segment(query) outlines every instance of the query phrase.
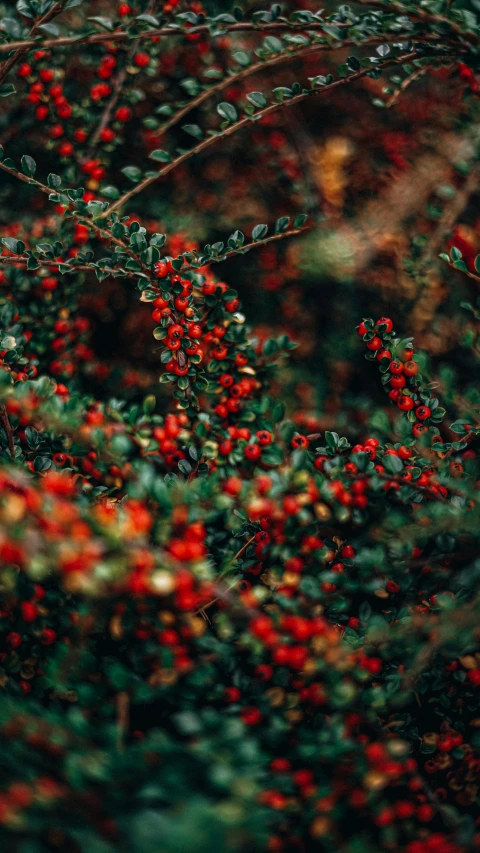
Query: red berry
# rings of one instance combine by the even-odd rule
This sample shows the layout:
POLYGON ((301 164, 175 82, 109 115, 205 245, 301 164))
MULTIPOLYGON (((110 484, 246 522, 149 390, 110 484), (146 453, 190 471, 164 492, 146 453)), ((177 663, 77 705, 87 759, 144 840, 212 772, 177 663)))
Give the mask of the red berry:
POLYGON ((414 401, 410 396, 403 394, 398 399, 397 404, 399 408, 403 411, 409 411, 413 409, 414 405, 414 401))
MULTIPOLYGON (((157 278, 165 278, 168 274, 168 264, 164 261, 160 261, 155 264, 154 268, 157 278)), ((155 304, 158 303, 156 299, 155 304)))
POLYGON ((468 671, 467 675, 467 679, 472 685, 476 687, 480 686, 480 668, 475 668, 468 671))
POLYGON ((377 320, 376 324, 377 326, 381 325, 385 325, 386 326, 385 333, 390 333, 393 329, 393 323, 391 319, 386 317, 382 317, 377 320))
POLYGON ((431 414, 431 409, 427 406, 421 406, 417 408, 415 412, 416 416, 420 421, 424 421, 425 419, 429 418, 431 414))
POLYGON ((308 447, 308 439, 303 435, 298 433, 291 439, 291 447, 294 449, 304 449, 308 447))
POLYGON ((404 372, 406 376, 411 377, 415 376, 418 372, 418 363, 413 361, 407 361, 404 365, 404 372))
POLYGON ((262 718, 262 715, 259 709, 253 706, 248 706, 243 708, 240 715, 242 720, 246 725, 251 726, 259 724, 262 718))
POLYGON ((54 73, 53 69, 42 69, 39 74, 40 78, 43 82, 50 82, 54 77, 54 73))
POLYGON ((390 351, 386 349, 383 349, 378 351, 376 357, 378 361, 380 361, 384 358, 388 358, 389 360, 393 357, 390 351))
POLYGON ((257 444, 247 444, 244 449, 244 455, 248 460, 252 461, 256 461, 261 455, 261 447, 257 444))
POLYGON ((412 432, 415 438, 418 438, 428 432, 428 428, 425 424, 421 423, 415 423, 412 428, 412 432))
POLYGON ((144 52, 140 52, 134 55, 134 62, 137 67, 142 68, 148 66, 150 62, 150 57, 148 53, 144 52))
POLYGON ((33 622, 37 618, 38 614, 38 609, 37 605, 32 602, 22 602, 21 607, 22 616, 25 621, 29 622, 33 622))
POLYGON ((17 76, 24 78, 28 76, 32 73, 32 67, 27 63, 21 63, 18 67, 17 72, 17 76))
POLYGON ((16 632, 11 632, 7 634, 6 639, 7 644, 13 649, 17 648, 21 645, 22 641, 21 635, 16 632))
POLYGON ((115 132, 110 128, 105 128, 101 131, 100 136, 100 138, 102 142, 107 143, 112 142, 115 138, 115 132))
POLYGON ((131 111, 129 107, 124 106, 117 109, 115 113, 115 118, 119 121, 125 123, 129 121, 131 117, 131 111))
POLYGON ((349 559, 353 559, 351 558, 355 557, 356 552, 352 545, 345 545, 341 550, 340 554, 341 554, 342 558, 349 559))

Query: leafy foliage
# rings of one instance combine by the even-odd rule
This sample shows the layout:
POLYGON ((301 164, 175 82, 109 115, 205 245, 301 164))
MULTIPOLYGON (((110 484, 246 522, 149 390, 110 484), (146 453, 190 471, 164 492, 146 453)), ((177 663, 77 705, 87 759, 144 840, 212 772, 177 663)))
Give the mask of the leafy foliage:
POLYGON ((6 853, 146 853, 279 851, 465 853, 478 849, 480 562, 478 300, 468 290, 457 340, 449 315, 442 322, 454 344, 439 364, 421 318, 435 330, 436 281, 455 281, 454 297, 479 284, 478 253, 456 224, 477 188, 479 26, 477 2, 366 2, 313 10, 275 4, 265 11, 149 1, 95 4, 80 0, 19 0, 14 10, 3 3, 0 24, 2 223, 0 270, 0 842, 6 853), (380 137, 396 183, 410 167, 404 141, 434 136, 415 95, 420 79, 433 81, 458 187, 443 183, 429 160, 414 188, 426 210, 418 234, 381 239, 398 206, 410 222, 411 210, 390 197, 378 229, 367 196, 378 177, 380 137), (336 131, 345 103, 356 118, 358 210, 367 207, 367 226, 354 235, 354 206, 342 217, 350 150, 337 135, 313 157, 308 136, 330 120, 336 131), (400 327, 420 338, 400 336, 383 310, 379 266, 365 262, 375 293, 366 298, 360 271, 348 267, 358 241, 357 255, 386 254, 382 275, 403 251, 401 275, 408 296, 393 300, 400 327), (319 304, 327 319, 326 342, 306 365, 305 346, 319 304), (314 284, 307 294, 296 284, 277 305, 257 300, 260 289, 274 296, 300 272, 314 284), (368 108, 392 130, 376 135, 364 118, 368 108), (328 381, 333 386, 328 406, 311 402, 328 381), (297 163, 287 148, 289 123, 296 128, 297 163), (390 118, 390 109, 410 95, 413 108, 390 118), (351 311, 365 315, 353 337, 346 321, 351 311), (331 308, 319 287, 330 281, 331 308), (123 335, 111 330, 123 313, 123 335))

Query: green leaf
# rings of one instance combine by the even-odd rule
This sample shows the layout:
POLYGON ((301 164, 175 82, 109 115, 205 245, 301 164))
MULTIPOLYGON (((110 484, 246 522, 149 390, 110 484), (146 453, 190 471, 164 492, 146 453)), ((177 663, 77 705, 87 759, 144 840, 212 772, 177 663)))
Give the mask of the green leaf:
POLYGON ((308 214, 299 214, 294 220, 293 224, 294 228, 300 228, 304 225, 308 218, 308 214))
POLYGON ((167 152, 161 149, 157 149, 150 153, 149 157, 154 160, 166 163, 171 161, 171 155, 167 152))
POLYGON ((392 454, 387 454, 382 458, 382 463, 386 471, 392 475, 397 474, 403 471, 403 462, 399 457, 392 454))
POLYGON ((230 122, 234 122, 238 119, 238 114, 236 108, 231 104, 227 102, 223 102, 217 105, 217 111, 221 117, 230 122))
POLYGON ((252 92, 247 94, 247 100, 256 107, 262 109, 268 104, 267 99, 263 93, 259 92, 252 92))
POLYGON ((4 350, 11 350, 15 349, 16 345, 16 341, 15 337, 11 335, 8 335, 0 339, 0 348, 4 350))
POLYGON ((142 177, 142 173, 140 169, 136 166, 127 166, 123 168, 122 167, 121 171, 128 179, 135 183, 138 183, 142 177))
POLYGON ((243 50, 239 50, 241 51, 237 51, 233 54, 233 58, 237 63, 243 67, 248 67, 251 61, 249 56, 247 52, 243 50))
POLYGON ((268 35, 264 40, 263 44, 264 48, 270 52, 277 53, 281 53, 283 49, 282 42, 278 38, 268 35))
POLYGON ((16 238, 7 237, 2 239, 1 243, 2 242, 4 246, 10 250, 13 253, 17 254, 17 242, 18 242, 16 238))
POLYGON ((114 25, 111 19, 109 18, 98 16, 88 17, 87 20, 92 21, 98 24, 105 29, 109 31, 113 31, 114 25))
POLYGON ((279 347, 277 341, 274 339, 270 339, 265 342, 263 349, 263 353, 267 356, 273 355, 279 351, 279 347))
POLYGON ((102 188, 101 193, 103 195, 107 198, 114 200, 120 198, 120 192, 117 187, 110 185, 106 187, 102 188))
POLYGON ((280 217, 277 221, 276 223, 275 230, 276 233, 281 233, 285 232, 288 228, 290 221, 290 217, 280 217))
POLYGON ((268 226, 264 224, 258 224, 253 228, 252 233, 252 240, 255 241, 261 240, 268 232, 268 226))
POLYGON ((0 98, 7 97, 11 95, 16 93, 16 90, 14 85, 10 83, 5 83, 1 85, 0 86, 0 98))
POLYGON ((460 419, 450 424, 449 429, 455 433, 462 435, 465 435, 468 431, 465 426, 466 423, 469 424, 460 419))
POLYGON ((54 189, 58 189, 61 185, 62 181, 61 177, 53 173, 50 173, 47 178, 47 184, 50 188, 54 189))
POLYGON ((185 132, 199 140, 203 139, 204 135, 202 129, 198 125, 192 124, 184 125, 183 124, 182 128, 185 132))
POLYGON ((27 155, 23 155, 21 159, 21 166, 23 173, 29 177, 34 177, 36 170, 36 162, 31 156, 27 155))
POLYGON ((330 449, 335 449, 338 445, 339 441, 339 437, 338 433, 330 431, 325 431, 325 439, 327 444, 330 449))

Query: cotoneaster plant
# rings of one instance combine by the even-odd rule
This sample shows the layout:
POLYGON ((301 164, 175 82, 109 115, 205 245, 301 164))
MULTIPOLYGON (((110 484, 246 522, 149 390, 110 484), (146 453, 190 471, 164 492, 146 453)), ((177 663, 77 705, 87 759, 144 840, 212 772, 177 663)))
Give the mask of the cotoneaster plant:
MULTIPOLYGON (((382 376, 367 365, 367 404, 344 385, 327 429, 309 401, 297 411, 286 393, 290 370, 301 367, 302 334, 297 347, 286 331, 302 299, 298 287, 282 304, 285 322, 251 316, 230 276, 258 257, 258 279, 244 281, 245 302, 254 300, 261 275, 269 292, 283 287, 283 261, 293 279, 300 263, 280 254, 289 237, 294 245, 316 238, 322 218, 298 212, 298 171, 273 120, 329 98, 373 96, 374 108, 393 107, 421 76, 460 86, 462 120, 475 119, 479 43, 477 11, 455 2, 330 4, 334 9, 216 10, 193 4, 143 2, 97 5, 77 0, 22 0, 0 20, 0 93, 5 99, 1 172, 4 181, 0 333, 0 842, 6 853, 156 853, 279 851, 465 853, 479 849, 480 690, 479 599, 480 508, 478 354, 478 311, 465 303, 465 376, 395 333, 396 315, 362 319, 356 331, 335 327, 334 346, 349 345, 358 366, 363 348, 382 376), (197 155, 238 135, 280 159, 279 191, 289 198, 268 221, 206 242, 189 228, 191 183, 201 211, 212 209, 209 171, 193 165, 197 155), (248 80, 292 61, 313 74, 286 86, 248 80), (113 334, 119 305, 129 323, 131 350, 113 334), (198 123, 179 124, 192 111, 198 123), (158 148, 168 130, 174 141, 158 148)), ((420 288, 411 321, 437 266, 414 253, 406 271, 420 288)), ((335 166, 324 154, 322 173, 330 204, 338 191, 339 152, 335 166)), ((477 275, 451 249, 440 257, 473 281, 477 275)), ((243 201, 254 188, 233 173, 225 173, 243 201)), ((388 149, 399 168, 398 138, 388 149)))

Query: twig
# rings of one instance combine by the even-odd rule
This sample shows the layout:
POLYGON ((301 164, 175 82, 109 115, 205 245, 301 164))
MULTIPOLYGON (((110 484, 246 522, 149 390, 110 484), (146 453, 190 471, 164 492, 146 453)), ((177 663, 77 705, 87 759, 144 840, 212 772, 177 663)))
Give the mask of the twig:
MULTIPOLYGON (((341 78, 322 88, 310 90, 301 93, 285 101, 272 104, 254 115, 245 117, 232 124, 224 130, 206 138, 193 148, 174 159, 152 176, 145 178, 111 205, 102 216, 107 218, 111 213, 119 208, 146 188, 197 154, 207 149, 221 139, 227 138, 249 124, 288 106, 293 106, 311 97, 325 94, 335 89, 362 78, 373 70, 369 67, 355 72, 348 77, 341 78)), ((382 70, 387 67, 404 63, 416 58, 417 54, 415 51, 386 62, 382 65, 382 70)))
POLYGON ((118 751, 120 752, 124 750, 124 743, 129 724, 129 716, 130 702, 128 694, 126 691, 122 691, 117 694, 116 700, 117 714, 117 738, 116 742, 118 751))
POLYGON ((451 203, 447 205, 428 244, 428 249, 422 259, 422 264, 426 265, 430 264, 445 240, 450 234, 458 218, 466 207, 471 196, 475 193, 478 188, 480 180, 480 167, 474 163, 463 186, 455 195, 451 203))
POLYGON ((204 263, 198 265, 192 264, 187 264, 180 269, 182 273, 188 270, 202 268, 208 266, 214 263, 226 260, 234 256, 250 250, 250 249, 260 247, 271 242, 298 235, 306 231, 310 230, 308 226, 290 229, 281 233, 273 235, 264 239, 249 243, 236 249, 231 249, 224 253, 218 258, 211 258, 204 263))
MULTIPOLYGON (((411 34, 399 34, 389 35, 384 34, 366 39, 360 43, 356 40, 350 39, 333 43, 318 43, 301 48, 294 49, 275 55, 269 59, 257 62, 229 76, 208 88, 200 93, 175 113, 159 129, 158 137, 162 136, 165 132, 174 126, 190 112, 206 101, 209 97, 222 91, 226 88, 263 70, 290 60, 300 59, 319 51, 332 51, 339 50, 349 47, 362 47, 367 45, 382 44, 405 41, 410 38, 411 34)), ((418 41, 438 41, 438 37, 430 34, 414 39, 418 41)))
POLYGON ((4 429, 7 437, 7 441, 10 454, 13 459, 15 458, 15 449, 14 442, 13 433, 6 408, 4 404, 0 402, 0 422, 4 429))
MULTIPOLYGON (((102 131, 107 127, 114 109, 117 103, 121 93, 123 85, 127 76, 127 67, 125 65, 116 76, 112 84, 113 92, 104 110, 98 126, 89 144, 85 160, 91 157, 102 131)), ((129 62, 137 49, 136 42, 133 42, 127 52, 126 60, 129 62)), ((151 15, 154 12, 155 0, 150 0, 150 2, 144 12, 151 15)))
POLYGON ((114 109, 117 103, 121 93, 123 85, 127 76, 127 69, 125 67, 120 70, 113 83, 113 93, 106 106, 96 130, 93 135, 84 159, 86 160, 91 157, 97 143, 103 130, 107 127, 114 109))
MULTIPOLYGON (((244 544, 231 560, 229 565, 233 565, 242 555, 251 543, 254 541, 256 534, 253 534, 251 538, 244 544)), ((204 615, 204 611, 211 607, 215 603, 223 596, 219 595, 214 599, 204 605, 196 611, 194 615, 198 615, 200 614, 204 615)), ((236 586, 240 579, 236 579, 232 585, 225 591, 228 592, 236 586)))
MULTIPOLYGON (((69 267, 68 272, 60 273, 61 275, 73 272, 90 272, 94 271, 94 267, 83 264, 72 264, 72 259, 56 261, 40 259, 37 259, 38 267, 27 271, 32 272, 37 272, 40 267, 45 267, 50 268, 58 272, 59 265, 64 265, 69 267)), ((6 256, 0 255, 0 265, 6 265, 27 267, 28 263, 28 258, 23 256, 15 255, 6 256)), ((125 277, 132 278, 138 277, 138 273, 128 270, 124 270, 125 277)), ((102 267, 102 272, 112 273, 117 271, 117 268, 113 269, 102 267)))
MULTIPOLYGON (((464 436, 462 436, 462 441, 469 443, 473 438, 478 437, 475 433, 469 432, 464 436)), ((449 458, 454 453, 454 448, 450 447, 443 457, 443 461, 449 458)), ((474 429, 480 428, 480 422, 474 425, 474 429)))
POLYGON ((477 274, 472 273, 468 270, 458 269, 452 261, 446 261, 447 265, 451 268, 458 272, 459 272, 480 284, 480 276, 476 275, 477 274))
POLYGON ((396 91, 390 97, 385 104, 386 108, 390 108, 397 103, 400 97, 411 84, 428 72, 429 68, 428 66, 424 66, 415 71, 403 81, 396 91))
MULTIPOLYGON (((195 34, 212 35, 210 24, 203 24, 186 29, 182 29, 174 25, 148 30, 134 34, 123 30, 117 30, 113 32, 46 39, 42 41, 34 39, 19 40, 0 44, 0 54, 23 48, 52 49, 59 47, 75 46, 107 42, 138 41, 171 36, 178 37, 187 37, 195 34)), ((226 33, 246 32, 273 33, 291 31, 301 32, 308 31, 317 31, 324 32, 325 22, 311 22, 307 24, 292 23, 287 21, 278 21, 280 22, 254 24, 250 22, 240 22, 235 24, 223 25, 218 35, 223 37, 226 33)), ((349 23, 336 23, 335 26, 340 29, 347 29, 353 26, 349 23)))

